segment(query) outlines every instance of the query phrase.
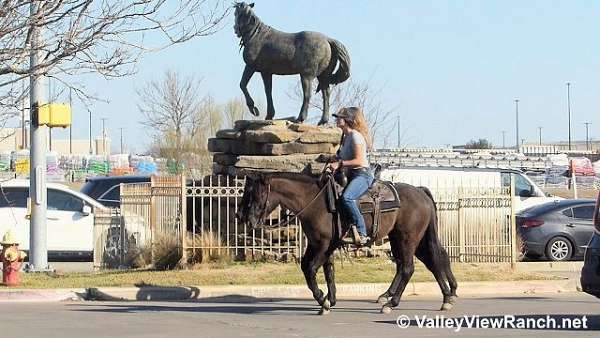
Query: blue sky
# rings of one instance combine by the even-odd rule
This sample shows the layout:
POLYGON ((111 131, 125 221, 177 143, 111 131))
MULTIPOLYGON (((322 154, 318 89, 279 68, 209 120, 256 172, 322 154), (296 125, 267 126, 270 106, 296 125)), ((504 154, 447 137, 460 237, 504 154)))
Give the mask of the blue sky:
MULTIPOLYGON (((572 126, 574 140, 585 140, 585 122, 591 122, 590 137, 598 140, 600 91, 600 44, 596 41, 600 27, 600 1, 380 1, 256 0, 255 11, 264 22, 282 31, 316 30, 341 41, 348 47, 352 60, 352 77, 358 81, 369 81, 372 86, 382 89, 380 97, 386 107, 395 107, 405 129, 405 140, 412 146, 440 146, 463 143, 476 138, 487 138, 497 145, 502 145, 502 130, 506 130, 506 146, 515 144, 514 98, 520 99, 520 134, 526 141, 538 141, 538 126, 543 127, 543 140, 567 140, 567 118, 566 82, 571 81, 572 126)), ((143 118, 136 105, 135 88, 171 69, 204 78, 201 95, 210 92, 220 103, 241 95, 238 84, 244 66, 233 29, 233 18, 229 17, 225 28, 215 35, 198 39, 146 57, 139 66, 139 73, 130 78, 109 81, 99 78, 86 82, 89 90, 110 101, 92 106, 94 135, 100 134, 102 116, 108 118, 107 125, 116 151, 121 127, 125 128, 125 143, 136 151, 142 152, 150 142, 150 135, 138 122, 143 118)), ((299 78, 274 77, 274 95, 277 117, 298 115, 299 103, 288 100, 286 92, 299 78)), ((74 106, 74 137, 87 138, 87 112, 74 106)), ((255 99, 265 101, 260 74, 254 74, 249 90, 255 99)), ((67 131, 55 131, 54 136, 67 138, 67 131)))

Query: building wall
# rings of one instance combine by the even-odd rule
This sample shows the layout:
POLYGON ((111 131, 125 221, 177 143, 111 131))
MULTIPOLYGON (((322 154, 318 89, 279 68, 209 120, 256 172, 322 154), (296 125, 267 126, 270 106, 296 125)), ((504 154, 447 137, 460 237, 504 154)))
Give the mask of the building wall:
MULTIPOLYGON (((71 151, 69 141, 68 139, 52 139, 51 150, 50 148, 49 136, 46 137, 46 144, 48 149, 56 152, 60 155, 71 154, 89 154, 89 139, 72 139, 72 153, 71 151)), ((20 128, 0 128, 0 151, 10 151, 23 149, 22 132, 20 128)), ((111 148, 111 143, 110 139, 106 138, 104 147, 102 138, 98 138, 92 141, 92 153, 95 155, 108 155, 111 148)), ((29 145, 29 135, 27 135, 27 145, 29 145)))

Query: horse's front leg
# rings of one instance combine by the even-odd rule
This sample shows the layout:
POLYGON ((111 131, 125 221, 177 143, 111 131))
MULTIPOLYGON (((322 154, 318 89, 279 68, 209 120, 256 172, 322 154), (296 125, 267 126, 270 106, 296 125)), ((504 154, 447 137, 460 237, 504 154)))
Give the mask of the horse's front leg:
POLYGON ((324 274, 328 289, 327 299, 329 300, 331 308, 336 305, 336 294, 335 275, 333 261, 333 257, 331 254, 324 264, 323 268, 324 270, 324 274))
POLYGON ((311 96, 312 84, 314 77, 307 76, 305 75, 301 75, 301 83, 303 91, 303 102, 300 113, 297 119, 297 123, 301 123, 306 119, 309 105, 311 96))
POLYGON ((321 306, 320 314, 325 314, 329 313, 331 305, 329 300, 324 295, 323 291, 319 289, 316 278, 316 274, 318 270, 324 263, 326 259, 324 253, 325 252, 319 252, 309 245, 302 259, 301 266, 303 272, 309 289, 311 290, 313 297, 321 306))
POLYGON ((240 87, 245 97, 246 103, 249 109, 251 114, 255 116, 259 116, 259 110, 254 106, 254 102, 249 93, 247 89, 248 84, 255 71, 255 69, 247 65, 246 66, 243 72, 242 78, 240 82, 240 87))
POLYGON ((267 114, 265 119, 267 120, 271 120, 273 119, 275 114, 275 110, 272 97, 272 74, 263 72, 261 74, 263 80, 267 102, 267 114))

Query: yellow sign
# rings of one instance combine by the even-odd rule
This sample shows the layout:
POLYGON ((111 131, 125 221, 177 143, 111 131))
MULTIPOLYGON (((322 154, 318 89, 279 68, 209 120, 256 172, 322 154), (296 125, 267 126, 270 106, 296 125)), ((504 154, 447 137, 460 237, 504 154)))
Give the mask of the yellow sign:
POLYGON ((67 104, 50 103, 48 104, 44 104, 39 107, 39 125, 46 125, 49 127, 61 127, 65 128, 71 125, 71 107, 67 104))

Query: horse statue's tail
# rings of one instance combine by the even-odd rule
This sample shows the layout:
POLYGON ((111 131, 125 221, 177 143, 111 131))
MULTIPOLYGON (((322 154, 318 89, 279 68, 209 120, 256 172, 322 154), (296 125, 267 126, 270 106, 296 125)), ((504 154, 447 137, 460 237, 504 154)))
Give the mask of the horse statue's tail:
MULTIPOLYGON (((339 65, 337 70, 334 74, 331 68, 332 74, 330 74, 328 84, 335 85, 343 82, 347 80, 350 76, 350 57, 348 52, 345 46, 340 42, 334 39, 329 38, 328 41, 331 47, 332 54, 331 59, 333 63, 338 63, 339 65)), ((316 91, 319 91, 322 89, 320 84, 316 91)))

